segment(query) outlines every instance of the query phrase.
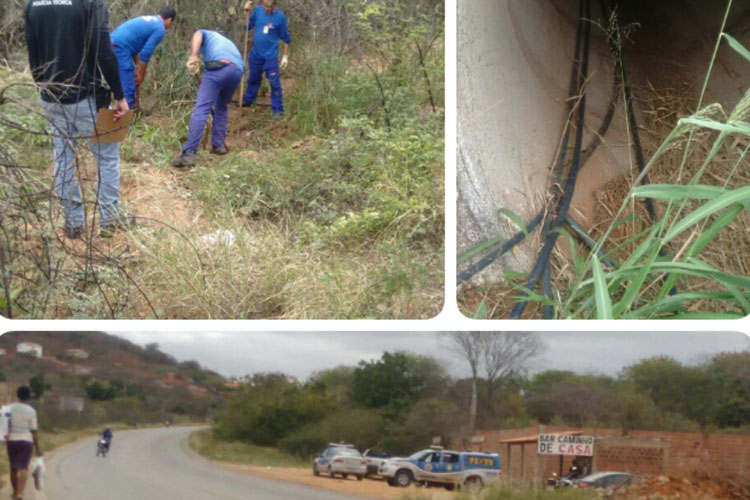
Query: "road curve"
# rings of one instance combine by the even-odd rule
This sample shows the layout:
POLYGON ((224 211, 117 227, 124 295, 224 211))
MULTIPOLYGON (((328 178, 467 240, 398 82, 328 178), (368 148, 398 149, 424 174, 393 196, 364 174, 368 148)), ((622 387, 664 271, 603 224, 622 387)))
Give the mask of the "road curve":
POLYGON ((115 435, 111 451, 106 458, 95 457, 96 438, 74 444, 51 453, 44 459, 47 471, 44 492, 35 492, 31 484, 23 498, 30 500, 222 500, 356 500, 357 498, 332 492, 226 470, 196 455, 188 448, 188 436, 198 428, 174 427, 121 432, 115 435))

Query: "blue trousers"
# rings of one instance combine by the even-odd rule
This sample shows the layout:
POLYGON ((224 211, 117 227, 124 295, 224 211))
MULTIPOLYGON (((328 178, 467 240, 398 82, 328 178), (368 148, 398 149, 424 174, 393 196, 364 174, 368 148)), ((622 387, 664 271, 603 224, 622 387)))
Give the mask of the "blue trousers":
POLYGON ((135 106, 135 96, 136 92, 135 77, 135 67, 133 63, 133 57, 123 49, 114 44, 113 49, 118 61, 119 73, 124 94, 130 108, 132 110, 135 106))
POLYGON ((279 71, 278 58, 265 59, 254 56, 251 51, 249 58, 249 73, 247 89, 243 97, 243 106, 247 106, 254 102, 261 84, 264 71, 271 87, 271 103, 273 114, 283 114, 284 109, 283 106, 282 91, 279 71))
MULTIPOLYGON (((54 139, 54 172, 56 192, 62 203, 66 225, 72 228, 83 226, 84 221, 84 212, 79 184, 75 174, 79 162, 78 139, 91 137, 94 133, 97 111, 94 98, 90 97, 74 104, 59 104, 42 101, 42 105, 49 119, 54 139)), ((120 173, 119 143, 93 143, 89 142, 88 146, 91 150, 97 163, 98 173, 97 198, 100 216, 100 224, 108 224, 118 216, 120 173)))
POLYGON ((205 71, 198 93, 197 100, 190 121, 187 141, 182 150, 183 153, 189 151, 196 152, 200 144, 207 119, 213 107, 214 113, 212 131, 212 146, 217 147, 224 146, 229 115, 228 110, 228 104, 241 81, 243 72, 234 65, 230 64, 218 70, 205 71))

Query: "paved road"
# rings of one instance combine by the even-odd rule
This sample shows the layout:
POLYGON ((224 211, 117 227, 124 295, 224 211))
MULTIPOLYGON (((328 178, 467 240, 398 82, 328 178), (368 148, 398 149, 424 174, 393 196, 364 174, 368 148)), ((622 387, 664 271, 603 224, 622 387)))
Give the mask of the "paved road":
POLYGON ((24 499, 43 500, 239 500, 357 500, 357 498, 295 484, 257 477, 223 469, 196 455, 188 449, 187 438, 196 428, 173 427, 116 433, 110 454, 105 458, 95 456, 96 438, 70 446, 49 454, 46 460, 47 474, 44 492, 32 492, 33 486, 28 487, 24 499))

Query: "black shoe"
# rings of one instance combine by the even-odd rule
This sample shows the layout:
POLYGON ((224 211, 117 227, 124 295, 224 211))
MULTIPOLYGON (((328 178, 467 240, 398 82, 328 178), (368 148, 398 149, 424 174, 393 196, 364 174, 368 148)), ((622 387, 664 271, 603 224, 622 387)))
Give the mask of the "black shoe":
POLYGON ((71 239, 80 239, 82 235, 82 226, 72 227, 66 224, 64 228, 64 237, 71 239))
POLYGON ((224 146, 220 146, 216 147, 217 146, 212 146, 212 148, 210 152, 211 154, 220 155, 224 155, 228 153, 228 149, 224 146))
POLYGON ((117 230, 126 231, 132 229, 136 224, 135 216, 129 215, 122 215, 113 220, 113 221, 106 224, 102 224, 100 228, 100 236, 103 238, 111 238, 117 230))
POLYGON ((189 167, 195 165, 195 159, 196 153, 193 151, 187 151, 183 153, 182 152, 181 156, 175 159, 172 164, 175 167, 181 168, 182 167, 189 167))

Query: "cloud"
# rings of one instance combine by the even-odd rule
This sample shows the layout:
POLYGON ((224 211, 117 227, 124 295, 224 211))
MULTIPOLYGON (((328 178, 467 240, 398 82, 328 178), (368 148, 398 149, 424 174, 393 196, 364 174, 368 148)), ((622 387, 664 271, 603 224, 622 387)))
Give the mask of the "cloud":
MULTIPOLYGON (((166 352, 181 360, 197 360, 201 365, 227 376, 239 376, 261 372, 283 372, 304 380, 314 372, 342 365, 354 366, 361 360, 379 359, 385 351, 406 351, 431 356, 443 361, 450 373, 457 376, 468 376, 468 369, 458 356, 452 353, 443 335, 438 332, 127 332, 109 332, 142 345, 155 342, 166 352)), ((532 372, 550 369, 568 370, 616 375, 623 367, 652 356, 670 356, 684 363, 696 363, 721 351, 741 351, 750 348, 750 338, 738 333, 629 332, 538 332, 547 347, 546 351, 529 366, 532 372)))

